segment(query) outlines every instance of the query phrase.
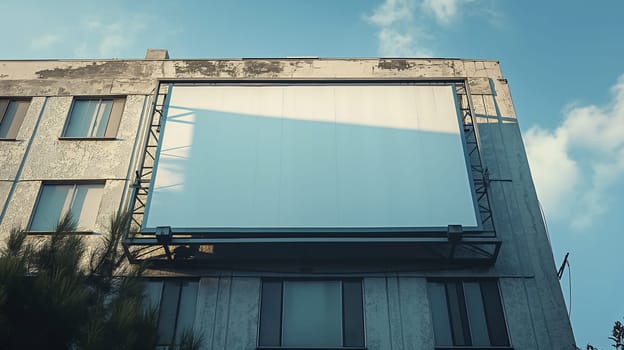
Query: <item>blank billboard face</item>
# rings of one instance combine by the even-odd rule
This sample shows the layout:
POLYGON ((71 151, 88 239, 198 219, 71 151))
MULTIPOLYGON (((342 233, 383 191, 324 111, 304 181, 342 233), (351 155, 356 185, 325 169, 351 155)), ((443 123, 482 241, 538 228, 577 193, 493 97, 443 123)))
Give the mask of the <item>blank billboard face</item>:
POLYGON ((148 229, 163 226, 192 230, 224 228, 444 228, 450 224, 460 224, 466 227, 478 227, 473 192, 469 176, 454 90, 450 85, 423 86, 413 85, 195 85, 174 85, 170 88, 168 107, 160 137, 160 147, 144 227, 148 229))

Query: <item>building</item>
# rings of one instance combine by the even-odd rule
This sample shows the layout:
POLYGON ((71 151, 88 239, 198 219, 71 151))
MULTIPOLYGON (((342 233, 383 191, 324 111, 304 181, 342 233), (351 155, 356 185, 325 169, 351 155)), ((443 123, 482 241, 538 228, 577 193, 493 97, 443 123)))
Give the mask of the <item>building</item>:
POLYGON ((574 339, 556 273, 552 252, 532 181, 507 82, 497 61, 458 59, 324 59, 314 58, 171 60, 166 50, 148 50, 144 60, 70 60, 0 61, 0 235, 6 237, 12 227, 23 226, 36 235, 50 231, 61 214, 71 208, 88 240, 104 230, 111 214, 129 207, 141 232, 125 241, 125 248, 133 260, 151 262, 149 290, 153 302, 160 307, 160 327, 163 345, 177 342, 183 330, 190 327, 203 334, 203 349, 232 349, 347 348, 358 349, 575 349, 574 339))

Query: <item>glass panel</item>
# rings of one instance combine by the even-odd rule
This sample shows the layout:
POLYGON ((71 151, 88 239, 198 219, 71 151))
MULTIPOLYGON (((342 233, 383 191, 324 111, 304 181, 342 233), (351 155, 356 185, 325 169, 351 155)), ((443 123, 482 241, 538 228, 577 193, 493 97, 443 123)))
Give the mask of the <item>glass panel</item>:
POLYGON ((259 345, 264 346, 279 346, 281 338, 282 297, 282 283, 279 281, 264 281, 262 287, 261 312, 260 318, 259 345))
POLYGON ((117 98, 113 100, 112 107, 108 121, 104 137, 115 137, 117 133, 120 123, 124 108, 125 102, 125 98, 117 98))
POLYGON ((175 341, 176 345, 180 343, 182 334, 185 330, 190 331, 192 330, 194 325, 198 286, 198 282, 183 282, 179 306, 176 329, 175 341))
POLYGON ((509 346, 509 340, 504 317, 502 305, 497 283, 497 282, 493 280, 491 281, 485 281, 481 282, 481 287, 483 298, 483 302, 489 330, 490 340, 492 346, 509 346))
POLYGON ((30 227, 30 231, 54 231, 57 224, 63 212, 66 202, 69 200, 68 195, 73 192, 73 185, 44 185, 40 195, 30 227))
POLYGON ((72 214, 77 221, 78 227, 81 229, 92 229, 95 223, 99 208, 104 185, 102 184, 91 184, 87 185, 77 185, 76 190, 72 204, 71 209, 72 214))
POLYGON ((99 104, 99 100, 75 100, 70 115, 68 124, 65 131, 64 136, 69 137, 89 137, 97 110, 99 104))
POLYGON ((2 124, 4 115, 10 101, 6 99, 0 99, 0 124, 2 124))
POLYGON ((159 302, 160 302, 163 290, 163 281, 147 281, 145 284, 144 296, 145 294, 144 304, 147 309, 152 308, 158 309, 160 307, 159 302))
POLYGON ((450 326, 449 311, 447 306, 445 284, 438 282, 430 282, 428 285, 428 291, 433 323, 435 340, 435 344, 439 346, 453 346, 453 340, 450 326))
POLYGON ((16 138, 19 130, 24 120, 30 104, 30 101, 13 101, 18 106, 12 123, 7 136, 9 138, 16 138))
POLYGON ((480 284, 477 282, 464 282, 463 285, 464 289, 465 303, 469 322, 472 341, 472 346, 489 346, 490 344, 486 319, 482 300, 480 284))
POLYGON ((343 338, 345 347, 364 347, 364 333, 363 310, 362 289, 362 285, 361 281, 343 281, 343 338))
POLYGON ((95 130, 92 134, 92 136, 99 137, 104 137, 106 129, 109 119, 112 107, 113 101, 111 100, 101 100, 96 120, 95 127, 94 125, 95 130))
POLYGON ((342 347, 342 310, 341 283, 337 281, 285 281, 284 286, 284 293, 282 346, 335 347, 342 347))
POLYGON ((180 283, 175 281, 173 282, 165 282, 164 288, 163 290, 159 316, 159 324, 160 344, 172 344, 177 316, 178 305, 180 292, 180 283))
POLYGON ((1 120, 0 125, 0 138, 9 138, 9 131, 17 113, 18 107, 18 103, 15 101, 11 101, 8 105, 5 112, 4 117, 0 116, 1 120))
POLYGON ((462 288, 460 282, 446 282, 447 294, 447 300, 449 311, 454 342, 453 345, 462 346, 470 345, 469 334, 466 315, 462 288))

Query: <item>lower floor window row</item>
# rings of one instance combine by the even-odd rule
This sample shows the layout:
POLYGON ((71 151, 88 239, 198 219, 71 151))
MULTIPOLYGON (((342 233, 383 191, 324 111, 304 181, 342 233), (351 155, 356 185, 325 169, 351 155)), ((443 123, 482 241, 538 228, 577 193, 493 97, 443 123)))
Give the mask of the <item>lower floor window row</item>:
MULTIPOLYGON (((365 343, 363 293, 362 279, 312 280, 268 279, 262 282, 258 342, 259 348, 363 348, 365 343)), ((436 348, 469 347, 506 347, 510 346, 497 280, 493 279, 477 280, 447 280, 428 280, 428 294, 436 348)), ((183 333, 193 328, 197 305, 198 281, 171 280, 150 281, 147 285, 147 296, 152 305, 158 307, 160 344, 166 346, 179 344, 183 333)))

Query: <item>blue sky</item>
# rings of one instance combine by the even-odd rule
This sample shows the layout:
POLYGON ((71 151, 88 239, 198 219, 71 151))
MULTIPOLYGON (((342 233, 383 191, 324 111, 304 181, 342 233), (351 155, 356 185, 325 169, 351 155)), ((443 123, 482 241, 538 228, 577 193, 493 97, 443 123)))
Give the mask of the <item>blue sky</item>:
MULTIPOLYGON (((307 55, 329 57, 420 56, 498 59, 509 81, 517 113, 525 138, 537 187, 548 221, 556 262, 560 263, 566 251, 571 251, 572 291, 572 319, 578 344, 592 343, 602 349, 610 348, 608 338, 613 321, 624 317, 621 295, 624 285, 621 269, 624 238, 619 227, 623 225, 624 189, 624 43, 624 1, 604 1, 590 4, 585 1, 406 0, 228 1, 76 1, 23 1, 4 0, 0 30, 4 35, 0 59, 83 58, 143 58, 146 48, 167 48, 173 58, 272 57, 307 55)), ((561 283, 567 300, 569 293, 567 275, 561 283)))

